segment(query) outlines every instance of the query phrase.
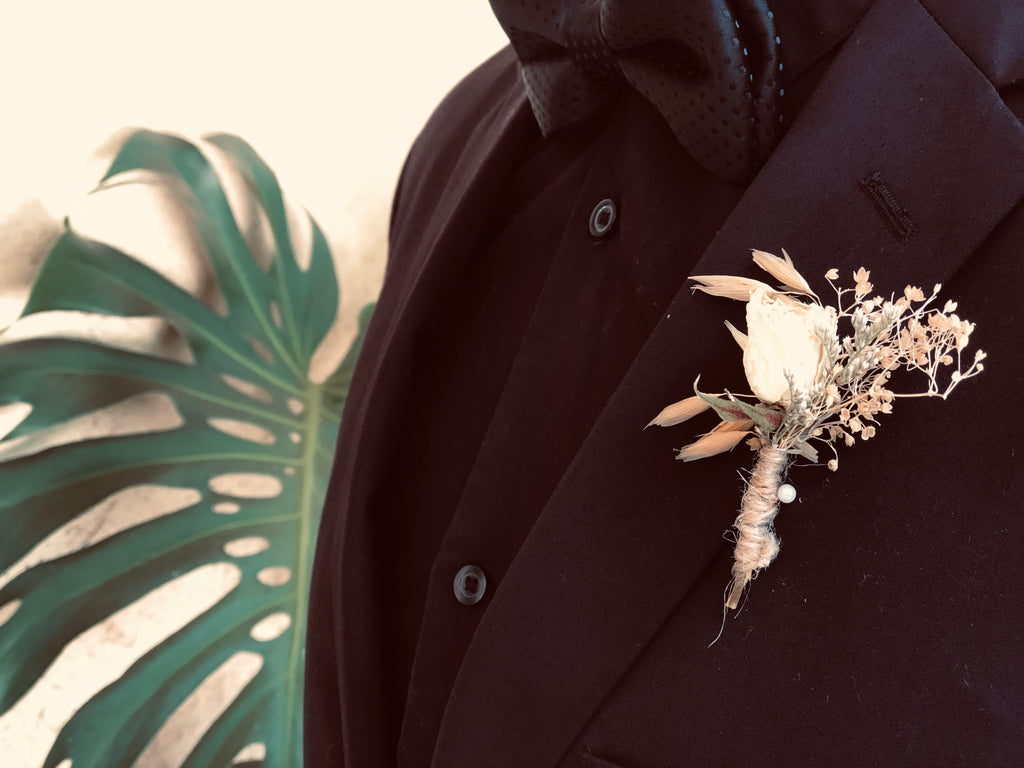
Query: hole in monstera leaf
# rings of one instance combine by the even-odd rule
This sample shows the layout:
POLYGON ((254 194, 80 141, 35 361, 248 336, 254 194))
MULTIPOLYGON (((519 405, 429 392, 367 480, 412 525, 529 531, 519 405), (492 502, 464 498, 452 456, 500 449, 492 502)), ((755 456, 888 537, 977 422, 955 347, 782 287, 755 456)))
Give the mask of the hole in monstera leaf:
POLYGON ((13 708, 4 714, 3 727, 10 740, 0 752, 0 765, 6 767, 13 764, 6 760, 10 743, 24 761, 16 765, 42 765, 56 733, 83 704, 124 674, 137 660, 219 602, 241 582, 241 572, 237 565, 226 563, 216 563, 199 567, 167 582, 83 632, 67 644, 50 666, 13 708), (26 735, 16 743, 15 736, 26 735))
POLYGON ((293 466, 287 466, 282 469, 284 475, 291 477, 297 474, 296 468, 293 466))
POLYGON ((296 415, 301 415, 305 409, 305 404, 300 400, 296 398, 289 398, 287 402, 287 406, 292 413, 296 415))
POLYGON ((269 365, 274 365, 275 359, 271 351, 260 341, 252 336, 248 336, 247 340, 254 353, 264 362, 269 365))
POLYGON ((283 328, 283 323, 280 308, 277 302, 272 301, 269 306, 272 320, 277 328, 283 328))
POLYGON ((240 505, 234 502, 219 502, 214 504, 212 508, 215 513, 220 514, 235 514, 240 511, 241 507, 240 505))
POLYGON ((253 423, 238 420, 215 417, 207 419, 207 423, 212 427, 223 433, 239 439, 263 445, 273 445, 276 441, 276 436, 269 430, 253 423))
POLYGON ((272 397, 266 390, 259 386, 248 381, 226 374, 222 374, 220 378, 226 384, 240 393, 261 403, 268 404, 272 403, 272 397))
POLYGON ((32 404, 21 402, 3 404, 0 408, 0 440, 14 429, 33 411, 32 404))
POLYGON ((198 146, 215 171, 231 210, 233 216, 254 262, 264 271, 268 270, 276 251, 276 246, 273 231, 262 200, 247 181, 230 155, 213 143, 203 141, 198 146))
POLYGON ((291 569, 283 566, 276 566, 261 569, 257 575, 257 579, 263 584, 267 586, 281 586, 288 582, 291 578, 291 569))
POLYGON ((223 549, 225 553, 232 557, 239 558, 249 557, 264 551, 269 548, 270 543, 266 538, 260 537, 245 537, 231 541, 224 545, 223 549))
POLYGON ((273 498, 279 495, 283 488, 281 480, 273 475, 257 473, 230 473, 213 477, 209 482, 209 486, 213 491, 224 495, 245 498, 273 498))
POLYGON ((76 311, 46 311, 32 314, 20 319, 4 332, 3 345, 38 337, 75 339, 92 342, 106 346, 190 365, 194 363, 194 356, 186 339, 168 321, 158 317, 122 317, 76 311))
POLYGON ((205 679, 179 706, 166 721, 134 764, 132 768, 158 768, 181 765, 205 733, 230 706, 259 672, 263 665, 263 657, 254 652, 238 652, 232 656, 205 679))
POLYGON ((180 179, 172 175, 143 170, 132 170, 117 175, 103 184, 98 191, 77 202, 71 217, 75 230, 90 238, 101 241, 117 248, 148 267, 222 316, 227 315, 227 305, 219 288, 196 221, 196 211, 187 201, 191 196, 180 179))
MULTIPOLYGON (((291 205, 286 202, 286 216, 291 236, 291 242, 297 266, 304 272, 308 271, 312 260, 313 232, 313 221, 306 211, 301 206, 291 205)), ((382 227, 386 233, 387 227, 382 227)), ((361 217, 357 220, 363 222, 361 217)))
POLYGON ((17 612, 23 602, 19 599, 16 599, 0 607, 0 628, 17 612))
POLYGON ((171 398, 164 393, 147 393, 130 397, 118 403, 86 413, 61 423, 19 436, 0 444, 0 461, 6 461, 40 452, 52 447, 94 439, 173 430, 182 426, 184 422, 171 398))
POLYGON ((301 441, 301 437, 300 433, 294 431, 289 433, 289 438, 293 444, 298 445, 301 441))
POLYGON ((72 760, 70 758, 66 758, 57 764, 56 768, 71 768, 73 764, 72 760))
POLYGON ((275 639, 285 632, 291 624, 291 616, 283 612, 277 612, 263 619, 253 626, 250 632, 250 636, 255 640, 259 642, 268 642, 275 639))
POLYGON ((51 533, 0 576, 0 588, 27 569, 44 562, 54 560, 98 543, 120 532, 160 517, 180 511, 200 502, 203 496, 195 488, 181 488, 158 485, 136 485, 117 491, 91 507, 51 533))
POLYGON ((243 748, 232 760, 232 765, 251 762, 263 762, 266 758, 266 746, 262 743, 252 743, 243 748))

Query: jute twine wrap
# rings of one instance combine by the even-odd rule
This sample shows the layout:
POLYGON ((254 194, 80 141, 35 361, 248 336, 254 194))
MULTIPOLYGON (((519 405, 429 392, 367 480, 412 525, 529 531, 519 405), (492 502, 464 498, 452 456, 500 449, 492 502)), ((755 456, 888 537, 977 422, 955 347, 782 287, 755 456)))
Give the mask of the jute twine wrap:
POLYGON ((769 565, 779 553, 779 543, 771 525, 779 509, 778 490, 790 456, 786 451, 773 447, 767 446, 760 449, 750 482, 743 496, 740 514, 734 523, 737 535, 732 572, 733 579, 726 606, 731 609, 737 608, 743 591, 756 571, 769 565))

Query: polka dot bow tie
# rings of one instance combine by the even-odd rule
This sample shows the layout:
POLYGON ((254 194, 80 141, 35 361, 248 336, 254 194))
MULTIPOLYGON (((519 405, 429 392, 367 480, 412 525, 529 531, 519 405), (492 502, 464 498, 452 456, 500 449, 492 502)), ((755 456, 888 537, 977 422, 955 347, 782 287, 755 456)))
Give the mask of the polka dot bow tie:
POLYGON ((774 146, 781 129, 781 63, 774 17, 764 0, 491 0, 491 5, 518 56, 528 97, 542 132, 545 136, 580 123, 608 103, 625 83, 658 108, 682 145, 706 168, 728 181, 742 184, 750 181, 774 146))

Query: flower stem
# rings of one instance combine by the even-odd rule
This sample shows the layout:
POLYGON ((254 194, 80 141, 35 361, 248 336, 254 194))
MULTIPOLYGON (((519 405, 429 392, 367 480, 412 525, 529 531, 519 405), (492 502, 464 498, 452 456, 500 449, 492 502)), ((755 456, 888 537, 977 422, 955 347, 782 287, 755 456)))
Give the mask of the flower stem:
POLYGON ((726 603, 727 608, 737 609, 743 591, 757 570, 768 566, 778 554, 779 543, 772 526, 773 521, 778 511, 778 490, 789 459, 789 454, 780 448, 765 446, 759 450, 750 482, 743 496, 740 513, 733 524, 737 532, 731 587, 726 603))

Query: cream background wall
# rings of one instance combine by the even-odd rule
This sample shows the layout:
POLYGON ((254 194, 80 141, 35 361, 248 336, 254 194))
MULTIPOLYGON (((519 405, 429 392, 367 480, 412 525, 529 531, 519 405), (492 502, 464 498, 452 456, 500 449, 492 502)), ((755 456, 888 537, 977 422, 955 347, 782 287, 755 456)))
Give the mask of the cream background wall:
POLYGON ((4 250, 0 287, 5 289, 19 276, 11 273, 12 215, 37 219, 41 211, 30 203, 35 198, 58 221, 93 186, 104 165, 91 156, 114 132, 128 125, 171 130, 195 136, 212 131, 236 132, 253 144, 280 176, 284 190, 313 213, 335 244, 362 239, 369 220, 379 227, 406 150, 433 106, 462 75, 506 42, 486 0, 289 0, 176 0, 172 2, 139 2, 135 0, 13 0, 0 4, 0 231, 4 250))
MULTIPOLYGON (((0 3, 0 276, 0 327, 15 320, 35 272, 64 215, 88 228, 94 213, 85 197, 114 151, 111 136, 130 125, 196 136, 213 131, 235 132, 251 143, 276 172, 291 200, 308 208, 325 230, 337 258, 344 299, 340 326, 351 326, 351 313, 378 290, 384 254, 384 234, 391 193, 407 148, 435 104, 462 75, 506 42, 485 0, 291 0, 287 3, 262 0, 177 0, 173 3, 130 0, 39 0, 0 3)), ((46 679, 0 720, 0 763, 7 768, 39 767, 57 730, 78 705, 166 632, 175 611, 188 613, 190 596, 224 589, 223 576, 211 570, 80 638, 46 679)), ((176 766, 188 747, 189 718, 173 726, 138 765, 176 766)), ((128 234, 144 250, 148 218, 94 224, 103 231, 142 229, 128 234)), ((245 676, 244 662, 213 684, 230 691, 232 676, 245 676)), ((0 574, 0 585, 13 574, 0 574)))

